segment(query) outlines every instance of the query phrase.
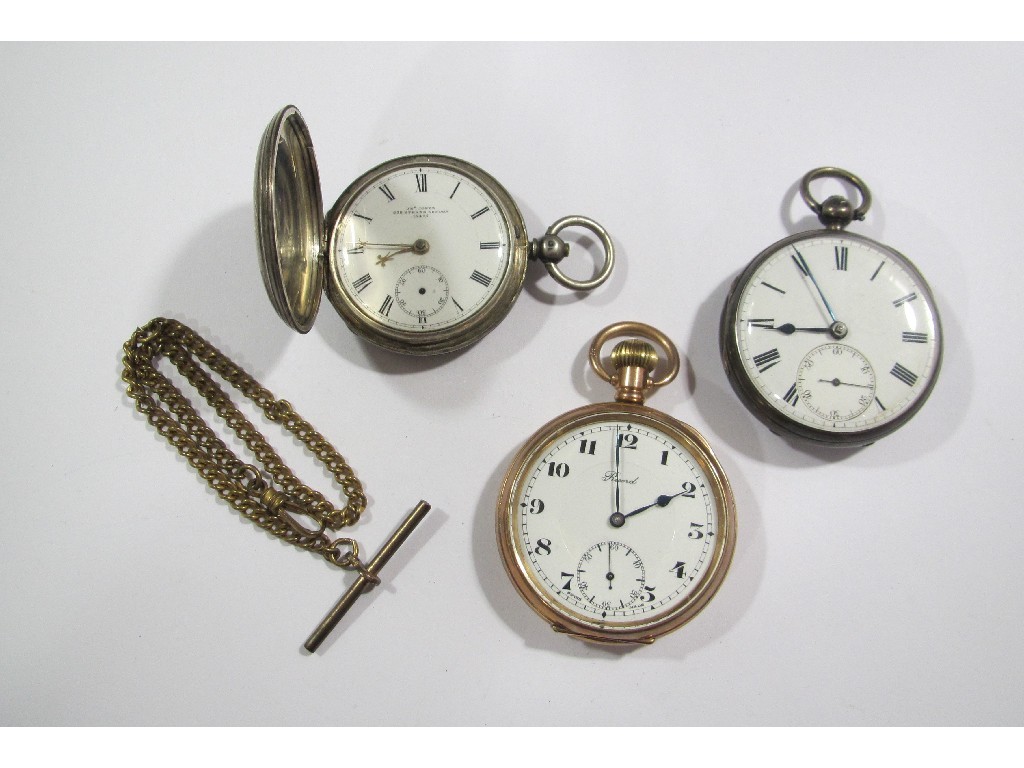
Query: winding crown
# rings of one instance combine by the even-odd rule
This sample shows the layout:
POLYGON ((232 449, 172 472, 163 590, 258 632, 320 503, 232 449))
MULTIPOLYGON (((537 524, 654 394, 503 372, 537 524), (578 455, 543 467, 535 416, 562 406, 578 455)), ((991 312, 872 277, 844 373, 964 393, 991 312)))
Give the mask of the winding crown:
POLYGON ((645 395, 652 385, 651 375, 658 363, 659 359, 654 347, 645 341, 636 338, 621 341, 612 348, 611 361, 616 373, 614 384, 616 388, 616 401, 643 404, 645 395))
POLYGON ((620 342, 614 346, 611 355, 611 361, 614 368, 618 371, 625 367, 640 367, 645 369, 650 373, 657 365, 659 358, 654 347, 647 342, 639 339, 629 339, 620 342))

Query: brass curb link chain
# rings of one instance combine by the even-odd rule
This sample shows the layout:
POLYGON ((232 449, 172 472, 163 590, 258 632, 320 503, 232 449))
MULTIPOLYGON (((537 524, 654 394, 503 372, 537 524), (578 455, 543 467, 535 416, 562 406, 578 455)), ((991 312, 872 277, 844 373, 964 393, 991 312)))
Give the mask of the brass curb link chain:
POLYGON ((137 409, 221 497, 246 518, 276 536, 300 548, 314 551, 336 566, 356 571, 372 581, 379 581, 359 559, 359 546, 350 538, 332 539, 325 531, 356 524, 367 503, 361 485, 344 458, 321 434, 295 412, 288 400, 278 400, 236 364, 191 329, 174 319, 155 318, 134 333, 124 345, 122 378, 137 409), (338 510, 317 491, 301 483, 256 429, 202 366, 223 378, 262 410, 268 419, 290 431, 334 477, 343 490, 347 501, 345 507, 338 510), (240 460, 208 426, 177 387, 155 367, 160 357, 166 357, 245 444, 264 470, 240 460), (307 528, 295 515, 301 515, 315 521, 318 529, 307 528))

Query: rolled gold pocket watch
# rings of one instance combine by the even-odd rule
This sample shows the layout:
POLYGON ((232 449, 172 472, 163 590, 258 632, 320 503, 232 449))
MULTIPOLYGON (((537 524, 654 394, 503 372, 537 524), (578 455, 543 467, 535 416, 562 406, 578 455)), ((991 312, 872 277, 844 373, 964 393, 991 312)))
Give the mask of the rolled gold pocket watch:
POLYGON ((827 167, 812 170, 803 177, 799 192, 825 228, 789 236, 764 249, 733 283, 721 317, 720 344, 724 366, 733 388, 750 411, 775 432, 823 444, 855 447, 869 444, 903 426, 922 406, 935 386, 943 351, 939 313, 926 280, 907 258, 890 247, 844 229, 854 220, 862 220, 872 200, 866 184, 847 170, 827 167), (856 188, 862 198, 858 206, 838 194, 820 203, 811 195, 810 183, 825 176, 845 180, 856 188))
POLYGON ((502 562, 519 595, 556 631, 599 643, 649 643, 691 620, 712 599, 726 575, 736 542, 735 502, 726 474, 705 439, 695 429, 643 404, 647 393, 674 380, 680 366, 676 347, 660 331, 640 323, 618 323, 602 330, 590 346, 590 363, 596 373, 616 389, 615 402, 590 405, 566 413, 540 428, 514 457, 501 486, 496 513, 496 532, 502 562), (614 372, 607 372, 600 353, 607 340, 623 336, 639 336, 619 342, 610 354, 614 372), (667 365, 660 366, 655 348, 643 338, 657 343, 667 355, 667 365))
POLYGON ((556 221, 542 238, 528 241, 524 219, 511 196, 497 180, 471 163, 441 155, 416 155, 394 159, 369 170, 349 185, 324 219, 318 169, 308 128, 295 106, 282 109, 266 128, 259 148, 254 189, 257 234, 264 284, 275 310, 289 326, 302 333, 308 332, 318 311, 323 290, 352 331, 367 341, 397 352, 422 355, 451 352, 477 342, 507 315, 522 289, 529 258, 539 259, 558 283, 573 290, 591 290, 606 281, 614 265, 614 250, 608 233, 593 220, 577 215, 556 221), (596 277, 586 281, 571 280, 557 265, 568 253, 568 245, 558 234, 567 227, 582 227, 594 233, 603 245, 605 259, 596 277))

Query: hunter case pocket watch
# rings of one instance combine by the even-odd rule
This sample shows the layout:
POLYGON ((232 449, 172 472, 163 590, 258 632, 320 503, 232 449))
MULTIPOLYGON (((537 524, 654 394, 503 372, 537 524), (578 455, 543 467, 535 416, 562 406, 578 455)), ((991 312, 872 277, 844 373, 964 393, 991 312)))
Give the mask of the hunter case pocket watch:
POLYGON ((503 479, 496 510, 497 541, 504 566, 519 595, 556 631, 599 643, 649 643, 692 619, 713 598, 729 567, 735 544, 736 520, 734 498, 724 471, 704 438, 693 428, 643 404, 646 393, 673 380, 679 368, 679 356, 672 342, 656 329, 639 323, 618 323, 599 332, 590 349, 590 363, 597 374, 616 388, 616 402, 586 406, 566 413, 540 428, 517 454, 503 479), (619 341, 610 355, 614 373, 609 373, 599 355, 609 339, 628 335, 648 338, 665 350, 668 360, 654 379, 659 359, 654 347, 640 337, 619 341))
POLYGON ((936 303, 923 276, 906 257, 886 245, 844 230, 853 219, 862 220, 872 200, 866 184, 848 171, 827 167, 810 171, 802 178, 800 194, 825 228, 789 236, 764 249, 735 280, 725 305, 720 326, 721 353, 729 381, 745 405, 773 431, 822 444, 856 447, 869 444, 901 427, 920 409, 934 387, 942 359, 942 336, 936 303), (851 183, 862 197, 858 206, 838 194, 820 203, 811 195, 810 183, 828 176, 851 183))
POLYGON ((544 237, 528 241, 524 220, 512 197, 493 177, 471 163, 438 154, 401 157, 376 166, 351 183, 324 218, 318 170, 309 131, 296 107, 281 109, 266 129, 259 147, 254 188, 257 236, 263 280, 275 310, 290 327, 305 334, 311 328, 324 291, 351 330, 366 340, 393 351, 423 355, 456 351, 481 339, 507 315, 522 289, 529 258, 540 259, 557 282, 573 290, 591 290, 606 281, 614 265, 614 250, 607 232, 593 220, 579 216, 565 217, 551 226, 544 237), (569 279, 557 265, 568 253, 568 245, 557 234, 570 225, 586 228, 598 237, 606 254, 602 268, 591 281, 569 279))

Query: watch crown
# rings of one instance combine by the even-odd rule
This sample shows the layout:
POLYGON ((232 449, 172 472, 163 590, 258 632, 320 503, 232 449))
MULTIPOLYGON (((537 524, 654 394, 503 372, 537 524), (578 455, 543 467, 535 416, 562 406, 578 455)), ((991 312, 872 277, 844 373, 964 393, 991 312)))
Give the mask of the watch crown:
POLYGON ((611 354, 611 362, 616 372, 615 383, 617 390, 616 401, 643 404, 645 392, 652 386, 651 374, 660 360, 653 345, 639 339, 629 339, 620 342, 613 347, 611 354))
POLYGON ((838 195, 834 195, 822 202, 818 216, 820 222, 828 229, 843 229, 855 219, 863 219, 863 213, 858 217, 851 202, 845 197, 838 195))
POLYGON ((620 342, 614 346, 610 356, 613 367, 617 370, 629 366, 643 367, 649 372, 654 370, 659 360, 657 353, 653 346, 647 342, 639 339, 629 339, 620 342))

